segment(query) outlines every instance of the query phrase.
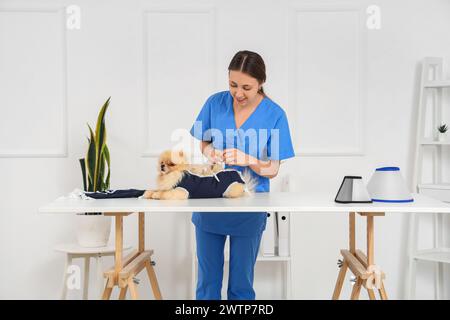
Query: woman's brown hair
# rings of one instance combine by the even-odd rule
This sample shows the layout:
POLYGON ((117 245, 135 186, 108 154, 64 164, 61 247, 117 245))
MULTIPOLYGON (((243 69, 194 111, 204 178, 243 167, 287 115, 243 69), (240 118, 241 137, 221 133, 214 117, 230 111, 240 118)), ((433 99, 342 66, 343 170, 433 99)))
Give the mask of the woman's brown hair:
MULTIPOLYGON (((247 74, 254 78, 261 84, 265 82, 266 78, 266 71, 265 64, 261 56, 257 53, 251 51, 243 50, 245 51, 240 51, 235 54, 230 63, 228 69, 230 71, 239 71, 247 74)), ((266 95, 262 86, 261 85, 261 89, 257 91, 264 96, 266 95)))

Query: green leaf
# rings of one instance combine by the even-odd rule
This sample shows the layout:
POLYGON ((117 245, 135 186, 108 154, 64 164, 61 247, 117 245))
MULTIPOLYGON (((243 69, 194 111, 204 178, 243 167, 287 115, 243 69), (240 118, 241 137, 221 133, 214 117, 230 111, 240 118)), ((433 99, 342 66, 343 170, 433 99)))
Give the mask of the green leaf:
POLYGON ((108 168, 107 177, 105 183, 105 187, 106 189, 110 189, 110 170, 108 166, 108 168))
POLYGON ((106 141, 106 132, 104 119, 111 97, 109 97, 106 101, 102 107, 98 116, 96 127, 95 138, 95 163, 94 178, 95 176, 94 183, 94 188, 101 187, 96 184, 100 175, 99 170, 100 172, 100 167, 101 163, 100 158, 103 147, 106 141))
POLYGON ((92 191, 90 192, 96 191, 95 187, 94 186, 93 176, 88 174, 88 191, 92 191))
POLYGON ((84 191, 88 191, 87 188, 86 177, 86 173, 85 158, 81 158, 83 159, 79 159, 80 164, 82 172, 83 184, 84 191))
POLYGON ((106 144, 104 146, 104 155, 108 168, 107 176, 106 179, 105 184, 105 188, 108 189, 110 188, 110 157, 109 150, 106 144))
POLYGON ((448 128, 446 124, 441 124, 443 125, 438 126, 438 128, 437 128, 439 132, 444 133, 448 130, 448 128))
POLYGON ((105 160, 103 154, 102 154, 100 158, 100 168, 98 177, 97 186, 99 186, 98 190, 100 191, 104 191, 104 178, 103 180, 104 174, 104 169, 106 161, 105 160))
POLYGON ((96 160, 95 143, 95 137, 91 127, 90 127, 88 123, 89 132, 90 130, 90 135, 88 151, 86 157, 87 168, 89 184, 89 191, 96 191, 98 190, 96 184, 96 179, 94 179, 95 175, 96 160))

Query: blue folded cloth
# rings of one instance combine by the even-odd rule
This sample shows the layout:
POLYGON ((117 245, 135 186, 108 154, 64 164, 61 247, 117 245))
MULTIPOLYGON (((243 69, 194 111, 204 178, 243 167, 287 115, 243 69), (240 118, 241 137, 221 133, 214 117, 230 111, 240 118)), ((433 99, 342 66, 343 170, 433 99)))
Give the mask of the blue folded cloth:
POLYGON ((84 191, 85 195, 91 198, 98 199, 119 198, 137 198, 143 195, 145 191, 146 190, 130 189, 126 189, 122 190, 108 190, 104 191, 88 192, 84 191))

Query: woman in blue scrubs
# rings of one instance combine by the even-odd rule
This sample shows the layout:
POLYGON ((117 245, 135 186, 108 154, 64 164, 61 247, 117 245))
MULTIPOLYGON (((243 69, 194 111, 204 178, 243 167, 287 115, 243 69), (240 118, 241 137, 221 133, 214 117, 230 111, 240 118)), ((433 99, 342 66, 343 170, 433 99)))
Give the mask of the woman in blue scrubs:
MULTIPOLYGON (((226 168, 233 168, 241 171, 248 170, 257 181, 255 192, 270 192, 270 180, 277 175, 281 160, 293 157, 294 153, 287 118, 284 110, 265 94, 262 86, 266 80, 265 63, 259 54, 248 51, 239 51, 232 59, 229 66, 229 91, 219 92, 209 97, 200 112, 191 130, 191 134, 201 141, 202 153, 212 162, 224 162, 226 168)), ((193 212, 192 221, 195 225, 198 263, 198 280, 195 298, 220 300, 223 276, 225 239, 229 235, 230 247, 229 278, 227 296, 229 300, 245 299, 250 300, 255 299, 255 292, 253 288, 254 268, 259 248, 261 237, 266 225, 267 212, 249 213, 205 213, 193 212)))

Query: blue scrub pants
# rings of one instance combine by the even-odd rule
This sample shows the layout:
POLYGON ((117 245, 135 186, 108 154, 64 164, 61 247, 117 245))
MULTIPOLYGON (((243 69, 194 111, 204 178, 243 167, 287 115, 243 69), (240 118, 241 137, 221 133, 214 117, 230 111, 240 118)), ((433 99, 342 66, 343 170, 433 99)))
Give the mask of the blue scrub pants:
MULTIPOLYGON (((227 235, 206 232, 196 227, 196 236, 198 267, 198 277, 196 295, 196 300, 220 300, 223 277, 224 259, 224 247, 227 235)), ((228 300, 255 300, 255 292, 253 288, 254 270, 262 233, 255 236, 230 236, 230 248, 229 277, 227 293, 228 300)))

